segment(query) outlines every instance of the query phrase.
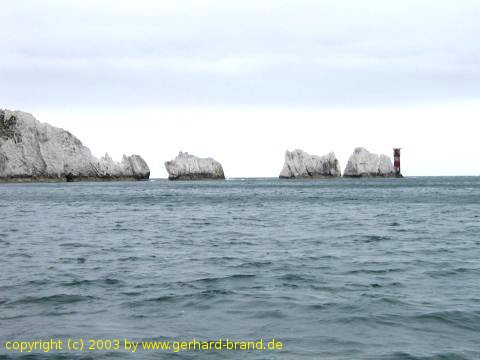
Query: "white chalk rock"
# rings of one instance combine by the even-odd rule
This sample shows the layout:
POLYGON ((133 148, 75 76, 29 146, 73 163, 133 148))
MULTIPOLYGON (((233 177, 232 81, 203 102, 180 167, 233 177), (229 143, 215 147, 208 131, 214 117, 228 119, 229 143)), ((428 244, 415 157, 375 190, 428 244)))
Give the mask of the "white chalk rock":
POLYGON ((106 154, 104 158, 98 159, 92 155, 89 149, 82 144, 80 140, 67 131, 38 121, 30 114, 24 112, 4 110, 0 109, 0 181, 35 181, 52 180, 65 181, 88 180, 135 180, 149 179, 150 171, 145 161, 139 155, 133 155, 129 157, 124 156, 121 163, 115 162, 106 154))
POLYGON ((186 152, 182 152, 180 151, 178 156, 173 160, 165 162, 165 166, 169 176, 169 180, 193 180, 216 179, 225 179, 224 171, 221 164, 217 161, 211 158, 201 158, 191 155, 186 152))
POLYGON ((285 154, 285 163, 279 177, 282 178, 320 178, 341 177, 341 170, 339 162, 333 152, 329 153, 328 155, 322 156, 311 155, 301 150, 297 149, 291 152, 287 150, 285 154))
POLYGON ((391 160, 388 156, 371 153, 364 148, 358 147, 350 157, 344 172, 344 177, 394 177, 396 176, 393 164, 391 160))

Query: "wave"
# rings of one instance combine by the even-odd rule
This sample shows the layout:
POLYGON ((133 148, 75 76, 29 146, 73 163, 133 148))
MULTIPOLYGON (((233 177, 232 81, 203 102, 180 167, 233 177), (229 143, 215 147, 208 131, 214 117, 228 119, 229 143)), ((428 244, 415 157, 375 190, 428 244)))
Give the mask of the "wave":
POLYGON ((55 294, 57 295, 43 296, 26 296, 19 299, 8 302, 7 301, 7 305, 12 305, 35 304, 69 304, 81 302, 96 299, 96 297, 90 296, 81 295, 63 294, 55 294))
POLYGON ((432 360, 471 360, 472 358, 465 355, 461 353, 449 352, 444 352, 431 355, 418 355, 406 352, 395 352, 393 353, 384 355, 376 357, 371 357, 372 360, 432 360))
POLYGON ((103 279, 96 279, 92 280, 84 279, 78 279, 60 283, 60 285, 67 287, 88 286, 103 286, 101 287, 108 286, 118 285, 124 282, 121 282, 123 281, 117 279, 111 278, 107 278, 103 279))

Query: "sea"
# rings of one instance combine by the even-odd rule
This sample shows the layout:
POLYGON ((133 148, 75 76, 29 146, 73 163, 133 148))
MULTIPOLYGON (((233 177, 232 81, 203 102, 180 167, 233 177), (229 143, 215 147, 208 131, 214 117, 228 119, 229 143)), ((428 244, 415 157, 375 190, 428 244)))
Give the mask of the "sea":
POLYGON ((0 184, 0 359, 423 359, 480 359, 480 177, 408 177, 401 179, 343 179, 321 180, 237 179, 222 181, 170 181, 0 184), (22 342, 44 342, 62 340, 62 350, 22 352, 6 349, 22 342), (179 349, 195 340, 202 344, 221 343, 222 349, 179 349), (226 349, 225 342, 264 344, 262 349, 226 349), (143 349, 141 344, 176 343, 178 351, 162 349, 143 349), (125 340, 139 343, 136 352, 124 349, 125 340))

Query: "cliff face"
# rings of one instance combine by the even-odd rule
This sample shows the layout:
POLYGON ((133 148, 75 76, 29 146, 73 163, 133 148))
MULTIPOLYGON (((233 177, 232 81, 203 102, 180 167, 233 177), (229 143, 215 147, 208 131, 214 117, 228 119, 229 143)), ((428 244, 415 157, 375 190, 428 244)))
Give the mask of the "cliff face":
POLYGON ((165 166, 169 175, 169 180, 192 180, 215 179, 225 179, 224 171, 221 164, 217 161, 211 158, 201 158, 191 155, 186 152, 180 152, 176 158, 170 161, 165 162, 165 166))
POLYGON ((145 161, 138 155, 124 156, 122 162, 114 162, 107 154, 101 159, 95 158, 87 147, 83 146, 80 140, 67 131, 57 128, 45 123, 41 123, 30 114, 18 111, 0 110, 0 181, 25 181, 48 180, 66 181, 87 180, 125 180, 134 179, 139 180, 148 179, 150 174, 149 168, 145 161))
POLYGON ((341 177, 341 170, 339 162, 333 152, 321 157, 315 155, 311 155, 301 150, 298 149, 291 152, 287 150, 285 154, 285 163, 279 177, 282 178, 320 178, 341 177))
POLYGON ((385 155, 378 155, 367 151, 366 149, 360 147, 355 149, 354 153, 350 157, 344 172, 344 177, 396 177, 394 167, 390 158, 385 155))

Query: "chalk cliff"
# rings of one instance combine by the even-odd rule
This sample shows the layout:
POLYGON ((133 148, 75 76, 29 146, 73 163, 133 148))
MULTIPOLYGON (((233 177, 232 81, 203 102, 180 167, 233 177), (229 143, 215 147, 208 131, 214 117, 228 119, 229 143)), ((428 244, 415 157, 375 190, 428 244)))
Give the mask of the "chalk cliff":
POLYGON ((225 179, 224 171, 221 164, 217 161, 211 158, 200 158, 187 153, 188 152, 179 152, 178 156, 173 160, 165 162, 165 166, 169 175, 169 180, 193 180, 216 179, 225 179))
POLYGON ((311 155, 301 150, 298 149, 291 152, 287 150, 285 154, 285 163, 279 177, 282 178, 320 178, 341 177, 341 170, 339 162, 333 152, 329 153, 328 155, 322 156, 311 155))
POLYGON ((358 147, 350 157, 344 172, 344 177, 395 177, 396 175, 391 159, 385 155, 378 155, 370 152, 363 148, 358 147))
POLYGON ((46 181, 51 180, 60 181, 97 180, 140 180, 149 179, 150 171, 146 162, 139 155, 124 156, 121 162, 115 162, 107 154, 99 160, 93 156, 88 148, 83 145, 80 140, 67 131, 38 121, 31 114, 19 111, 0 110, 0 181, 46 181))

